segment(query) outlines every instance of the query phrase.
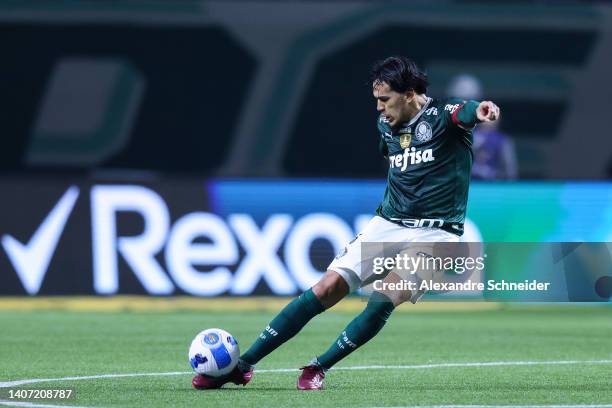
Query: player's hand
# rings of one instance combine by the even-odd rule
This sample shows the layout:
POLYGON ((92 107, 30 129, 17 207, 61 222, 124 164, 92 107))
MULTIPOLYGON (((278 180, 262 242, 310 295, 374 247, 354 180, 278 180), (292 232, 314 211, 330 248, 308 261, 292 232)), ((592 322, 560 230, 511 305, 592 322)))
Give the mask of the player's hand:
POLYGON ((500 110, 497 105, 490 101, 482 101, 479 105, 476 111, 477 118, 482 122, 489 122, 494 121, 498 119, 500 114, 500 110))

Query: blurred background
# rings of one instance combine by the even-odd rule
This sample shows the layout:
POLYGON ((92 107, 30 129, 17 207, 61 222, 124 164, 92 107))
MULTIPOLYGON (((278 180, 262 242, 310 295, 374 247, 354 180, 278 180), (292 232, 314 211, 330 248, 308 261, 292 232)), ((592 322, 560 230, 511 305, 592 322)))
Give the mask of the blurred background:
POLYGON ((612 109, 612 4, 606 2, 348 1, 6 1, 0 2, 0 90, 0 127, 3 136, 0 151, 0 295, 140 293, 157 295, 186 294, 202 296, 263 294, 292 295, 312 285, 335 255, 370 218, 383 195, 387 164, 378 154, 377 114, 367 78, 373 61, 395 54, 409 55, 430 75, 430 96, 494 100, 503 110, 498 127, 478 127, 475 136, 475 161, 465 239, 499 242, 611 241, 612 232, 612 145, 609 113, 612 109))

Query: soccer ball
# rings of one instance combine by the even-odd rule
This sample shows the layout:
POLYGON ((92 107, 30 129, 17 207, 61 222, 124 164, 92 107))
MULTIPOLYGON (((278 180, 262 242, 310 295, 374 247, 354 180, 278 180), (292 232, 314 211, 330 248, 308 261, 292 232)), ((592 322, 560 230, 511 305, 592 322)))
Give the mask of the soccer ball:
POLYGON ((231 372, 237 364, 240 355, 238 343, 231 334, 223 330, 216 328, 211 328, 200 332, 196 335, 191 344, 189 350, 189 362, 196 373, 212 377, 221 377, 231 372))

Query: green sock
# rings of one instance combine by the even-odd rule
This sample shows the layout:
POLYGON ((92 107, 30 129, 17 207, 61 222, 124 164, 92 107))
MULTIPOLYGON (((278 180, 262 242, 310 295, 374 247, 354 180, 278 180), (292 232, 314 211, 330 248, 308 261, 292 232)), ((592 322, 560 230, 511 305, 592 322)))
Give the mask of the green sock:
POLYGON ((314 294, 310 288, 291 302, 273 319, 252 345, 241 357, 242 362, 249 365, 253 365, 295 335, 315 316, 325 310, 325 308, 314 294))
POLYGON ((317 357, 319 364, 325 369, 329 369, 339 361, 364 344, 372 338, 382 329, 395 307, 389 298, 385 295, 379 292, 374 292, 371 296, 365 310, 353 320, 349 324, 327 351, 321 355, 317 357))

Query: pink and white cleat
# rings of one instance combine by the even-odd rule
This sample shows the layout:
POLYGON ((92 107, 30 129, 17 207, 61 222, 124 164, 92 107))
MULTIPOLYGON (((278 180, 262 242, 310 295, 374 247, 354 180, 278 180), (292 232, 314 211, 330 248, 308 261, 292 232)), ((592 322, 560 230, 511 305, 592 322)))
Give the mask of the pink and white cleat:
POLYGON ((198 374, 192 379, 192 387, 199 390, 210 389, 219 389, 225 384, 231 382, 237 385, 241 385, 245 386, 251 379, 253 375, 253 368, 251 368, 245 372, 241 371, 237 366, 226 376, 218 378, 210 377, 198 374))
POLYGON ((297 388, 300 390, 321 390, 323 387, 323 381, 325 377, 325 373, 322 367, 316 364, 312 364, 307 366, 301 367, 302 373, 297 381, 297 388))

